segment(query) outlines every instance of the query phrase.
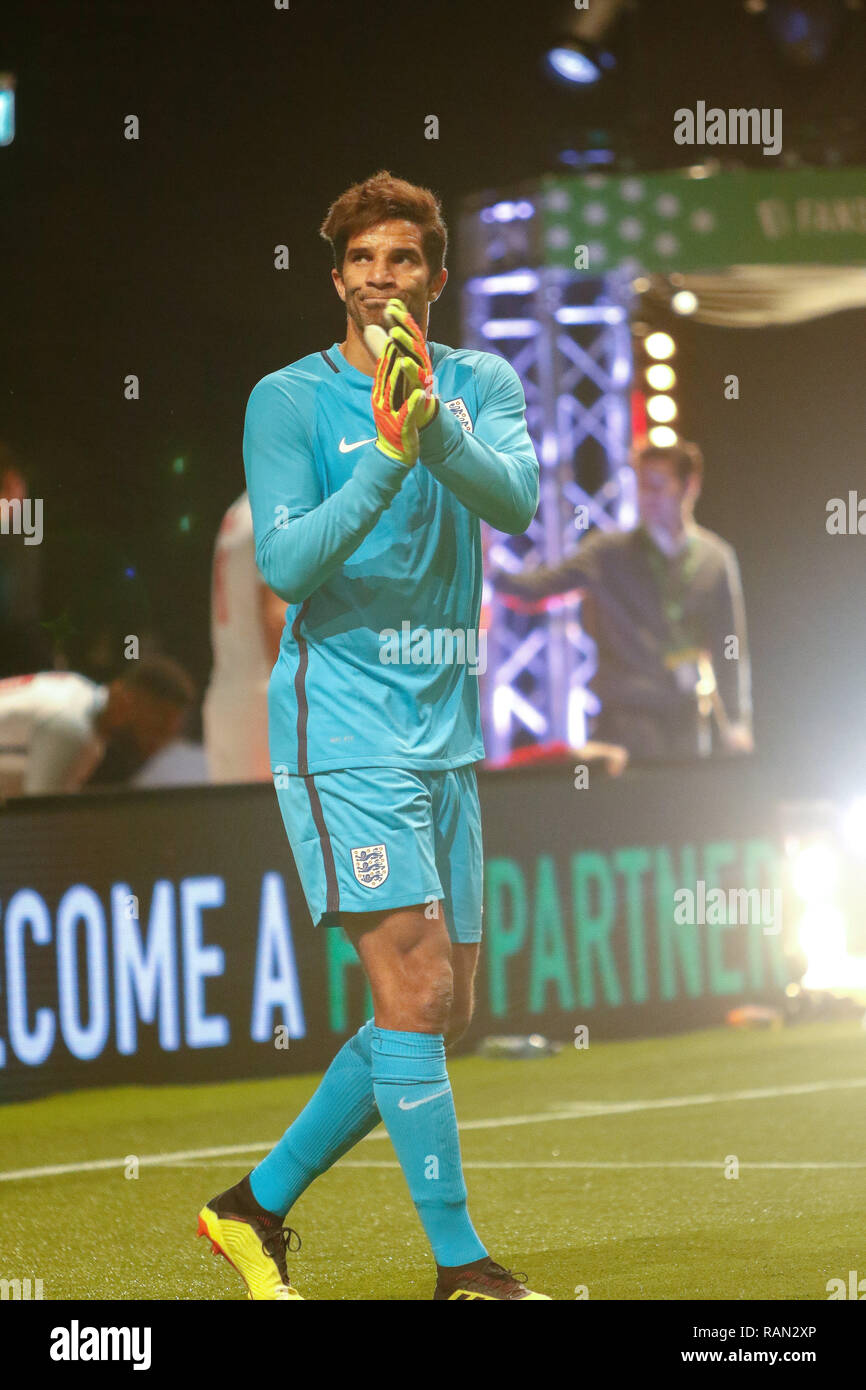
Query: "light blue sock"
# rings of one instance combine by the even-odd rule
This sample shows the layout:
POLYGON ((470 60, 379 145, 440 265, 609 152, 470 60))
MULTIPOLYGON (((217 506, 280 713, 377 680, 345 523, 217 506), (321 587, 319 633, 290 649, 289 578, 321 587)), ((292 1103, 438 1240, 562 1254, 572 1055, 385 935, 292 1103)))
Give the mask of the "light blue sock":
POLYGON ((333 1060, 313 1096, 269 1154, 252 1170, 250 1181, 253 1195, 262 1207, 283 1217, 309 1184, 331 1166, 379 1123, 380 1117, 374 1095, 371 1072, 371 1036, 374 1026, 371 1018, 341 1049, 333 1060))
POLYGON ((450 1082, 446 1071, 444 1036, 388 1030, 372 1027, 372 1079, 376 1102, 409 1186, 410 1195, 430 1241, 437 1264, 444 1266, 463 1265, 482 1258, 487 1254, 472 1225, 467 1208, 467 1194, 462 1169, 457 1122, 450 1082))

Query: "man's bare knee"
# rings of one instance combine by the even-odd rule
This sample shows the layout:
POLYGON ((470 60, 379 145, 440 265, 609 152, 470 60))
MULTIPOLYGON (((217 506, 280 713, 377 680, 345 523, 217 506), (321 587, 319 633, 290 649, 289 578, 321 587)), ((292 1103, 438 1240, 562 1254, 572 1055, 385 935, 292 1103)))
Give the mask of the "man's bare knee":
POLYGON ((453 979, 450 965, 446 962, 442 962, 438 969, 427 974, 423 982, 419 982, 419 987, 415 997, 415 1007, 420 1031, 444 1032, 449 1025, 453 1001, 453 979))
POLYGON ((342 922, 360 956, 372 988, 377 1023, 383 1028, 404 1031, 445 1033, 454 1000, 454 976, 451 960, 451 947, 444 921, 428 921, 419 907, 394 910, 381 919, 347 915, 342 922))

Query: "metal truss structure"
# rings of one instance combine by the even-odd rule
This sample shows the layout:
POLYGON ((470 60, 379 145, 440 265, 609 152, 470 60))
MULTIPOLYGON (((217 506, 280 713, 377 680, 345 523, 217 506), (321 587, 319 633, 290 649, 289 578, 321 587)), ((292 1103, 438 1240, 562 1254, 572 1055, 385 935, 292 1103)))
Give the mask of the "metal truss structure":
MULTIPOLYGON (((529 197, 507 202, 477 202, 463 217, 463 345, 500 353, 516 369, 525 390, 528 428, 541 468, 539 510, 524 537, 491 533, 489 554, 494 561, 512 570, 556 566, 576 549, 589 528, 621 529, 634 521, 633 475, 627 464, 630 437, 631 335, 629 323, 632 272, 617 272, 601 278, 541 265, 534 202, 529 197)), ((488 758, 505 761, 518 746, 564 742, 577 747, 586 739, 586 719, 597 711, 587 684, 595 670, 595 646, 579 624, 579 600, 559 600, 537 615, 517 613, 488 588, 485 595, 488 618, 487 669, 482 681, 483 717, 488 758)))

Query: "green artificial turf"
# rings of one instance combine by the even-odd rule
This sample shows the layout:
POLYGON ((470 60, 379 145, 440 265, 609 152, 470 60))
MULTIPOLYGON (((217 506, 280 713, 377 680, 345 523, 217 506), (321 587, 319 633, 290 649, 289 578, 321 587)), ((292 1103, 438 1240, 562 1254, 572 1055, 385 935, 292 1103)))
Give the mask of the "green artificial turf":
MULTIPOLYGON (((827 1299, 827 1280, 866 1272, 866 1085, 839 1087, 844 1081, 866 1081, 866 1032, 847 1021, 768 1032, 712 1031, 659 1039, 568 1047, 556 1057, 524 1061, 459 1058, 450 1061, 473 1222, 496 1260, 529 1276, 529 1285, 562 1301, 585 1289, 590 1299, 827 1299), (730 1092, 774 1090, 817 1083, 821 1088, 805 1093, 732 1098, 730 1092), (635 1109, 592 1113, 578 1108, 624 1102, 635 1109), (739 1160, 739 1178, 724 1176, 729 1158, 739 1160)), ((195 1236, 197 1211, 206 1200, 238 1180, 276 1140, 315 1088, 316 1076, 276 1081, 78 1092, 0 1108, 0 1278, 42 1278, 44 1299, 237 1299, 246 1296, 238 1275, 195 1236), (12 1170, 117 1159, 111 1168, 7 1179, 12 1170), (200 1150, 250 1144, 249 1153, 213 1159, 200 1150), (141 1159, 137 1177, 125 1177, 123 1160, 141 1159), (180 1153, 188 1156, 158 1165, 145 1160, 180 1153)), ((430 1299, 434 1282, 433 1262, 387 1136, 381 1127, 301 1196, 288 1221, 302 1234, 303 1250, 289 1259, 292 1280, 306 1299, 430 1299)))

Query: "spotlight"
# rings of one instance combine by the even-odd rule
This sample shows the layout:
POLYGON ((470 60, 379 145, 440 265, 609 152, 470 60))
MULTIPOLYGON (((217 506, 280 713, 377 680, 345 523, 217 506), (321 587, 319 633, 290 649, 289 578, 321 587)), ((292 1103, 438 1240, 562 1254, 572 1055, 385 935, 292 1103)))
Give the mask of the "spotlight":
POLYGON ((862 983, 863 961, 852 960, 847 951, 847 923, 845 915, 836 905, 828 903, 816 904, 808 903, 801 912, 797 932, 799 946, 807 962, 807 968, 802 980, 803 988, 815 990, 857 986, 862 983))
POLYGON ((677 417, 677 406, 670 396, 659 394, 651 396, 647 401, 646 406, 648 417, 658 424, 668 424, 677 417))
POLYGON ((645 348, 648 355, 655 359, 668 359, 675 353, 675 344, 673 338, 665 332, 657 331, 649 334, 645 340, 645 348))
POLYGON ((603 75, 604 68, 603 59, 608 58, 608 66, 615 65, 611 54, 595 53, 590 46, 576 41, 561 43, 548 50, 545 61, 550 72, 556 79, 568 85, 590 85, 600 80, 603 75))
POLYGON ((593 0, 592 7, 584 6, 579 14, 575 14, 575 5, 561 5, 561 19, 551 32, 551 39, 544 54, 544 67, 548 76, 558 83, 568 86, 588 86, 599 82, 605 73, 616 67, 616 58, 603 42, 616 22, 625 4, 625 0, 593 0))
POLYGON ((837 888, 840 872, 840 863, 838 854, 831 845, 820 841, 815 841, 802 848, 798 846, 792 858, 791 877, 795 892, 804 903, 811 905, 830 902, 837 888))
POLYGON ((661 392, 669 391, 674 386, 676 379, 673 369, 666 364, 657 362, 647 368, 645 373, 648 384, 654 391, 661 392))
POLYGON ((691 291, 685 290, 680 290, 675 293, 671 300, 671 306, 675 312, 681 315, 690 315, 697 309, 698 303, 696 296, 691 291))
POLYGON ((831 803, 792 803, 785 809, 788 831, 784 839, 785 860, 782 883, 787 924, 795 926, 797 943, 807 968, 801 982, 803 989, 861 991, 866 987, 866 959, 861 952, 849 952, 849 937, 857 937, 862 917, 862 874, 856 860, 862 856, 866 826, 866 799, 862 795, 845 808, 831 803))
POLYGON ((675 430, 665 425, 657 425, 649 430, 648 435, 649 441, 654 447, 661 448, 669 448, 676 444, 678 436, 675 430))

